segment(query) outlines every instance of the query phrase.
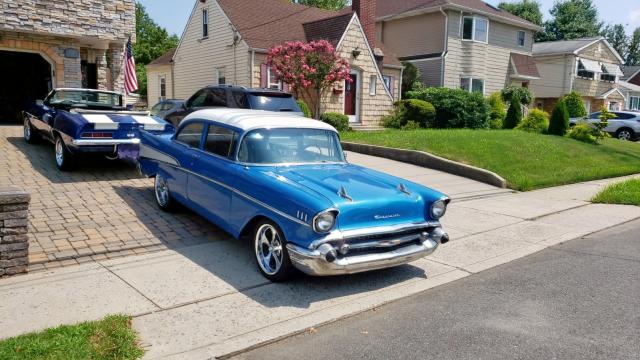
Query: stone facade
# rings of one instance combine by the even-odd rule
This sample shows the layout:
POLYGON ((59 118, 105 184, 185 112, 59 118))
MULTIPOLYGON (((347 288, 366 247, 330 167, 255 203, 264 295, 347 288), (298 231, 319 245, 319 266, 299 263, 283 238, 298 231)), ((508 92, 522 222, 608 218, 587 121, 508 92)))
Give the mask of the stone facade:
POLYGON ((124 82, 121 59, 124 46, 130 35, 135 42, 135 0, 16 0, 0 0, 0 50, 37 53, 50 63, 52 72, 51 87, 83 87, 83 81, 81 67, 83 63, 95 67, 96 89, 122 91, 124 82))
POLYGON ((29 239, 27 234, 28 224, 28 210, 30 198, 29 194, 15 187, 7 187, 5 188, 0 188, 0 277, 18 274, 27 272, 28 261, 29 239))

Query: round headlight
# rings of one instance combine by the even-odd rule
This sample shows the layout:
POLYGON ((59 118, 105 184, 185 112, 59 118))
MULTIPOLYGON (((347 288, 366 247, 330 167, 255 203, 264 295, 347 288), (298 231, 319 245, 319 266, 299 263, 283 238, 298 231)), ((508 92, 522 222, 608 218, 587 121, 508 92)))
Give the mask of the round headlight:
POLYGON ((327 211, 319 214, 315 217, 313 223, 313 227, 316 232, 324 233, 328 232, 333 228, 335 224, 336 216, 335 212, 331 211, 327 211))
POLYGON ((431 205, 430 213, 432 218, 434 219, 438 219, 442 217, 446 212, 446 208, 447 206, 444 200, 438 200, 431 205))

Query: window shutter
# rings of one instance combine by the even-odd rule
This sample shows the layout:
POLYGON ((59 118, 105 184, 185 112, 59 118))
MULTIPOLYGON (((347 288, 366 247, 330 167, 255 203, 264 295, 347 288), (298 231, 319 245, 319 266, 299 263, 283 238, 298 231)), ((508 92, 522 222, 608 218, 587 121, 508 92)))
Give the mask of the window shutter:
POLYGON ((262 88, 266 88, 268 84, 268 78, 267 80, 268 75, 268 71, 267 64, 261 64, 260 77, 260 87, 262 88))
POLYGON ((390 83, 389 90, 391 94, 393 99, 395 100, 397 97, 395 93, 395 78, 396 77, 392 76, 390 78, 390 83))

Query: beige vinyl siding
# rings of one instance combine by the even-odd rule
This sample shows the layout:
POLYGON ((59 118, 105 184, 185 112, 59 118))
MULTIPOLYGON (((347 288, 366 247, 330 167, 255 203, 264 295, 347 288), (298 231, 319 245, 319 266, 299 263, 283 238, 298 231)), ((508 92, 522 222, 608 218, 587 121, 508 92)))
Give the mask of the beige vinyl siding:
POLYGON ((387 48, 399 57, 436 53, 440 53, 444 51, 445 26, 445 19, 443 14, 439 12, 427 14, 377 23, 377 32, 378 40, 383 42, 387 48))
POLYGON ((248 71, 249 67, 248 46, 242 41, 236 46, 235 55, 232 47, 233 39, 233 32, 228 19, 216 1, 208 1, 204 3, 197 2, 189 20, 175 56, 174 74, 175 84, 175 97, 185 99, 189 97, 199 89, 205 86, 217 83, 216 68, 225 68, 227 83, 248 86, 249 82, 248 71), (208 8, 209 24, 209 37, 202 40, 202 8, 208 8))
POLYGON ((530 55, 532 36, 531 31, 525 29, 525 47, 517 47, 517 32, 524 29, 514 26, 497 22, 489 18, 489 28, 488 43, 462 40, 462 17, 472 15, 448 10, 449 20, 448 52, 445 62, 445 79, 444 86, 452 88, 460 88, 460 77, 471 77, 485 80, 485 95, 489 95, 494 92, 499 91, 511 82, 510 75, 510 62, 511 52, 517 52, 530 55))
POLYGON ((571 88, 571 82, 575 72, 575 57, 572 55, 561 55, 557 56, 539 57, 534 58, 540 75, 540 79, 531 81, 530 88, 537 98, 554 98, 562 96, 569 92, 571 88))
POLYGON ((411 61, 411 63, 417 67, 419 71, 421 76, 421 80, 424 85, 431 87, 438 87, 442 85, 441 81, 442 79, 442 58, 437 58, 433 59, 416 61, 411 61))
POLYGON ((619 64, 619 60, 603 41, 598 41, 597 43, 593 44, 579 52, 577 56, 597 61, 605 62, 615 64, 619 64))
POLYGON ((160 94, 160 79, 163 75, 165 77, 166 91, 166 98, 170 99, 174 97, 172 91, 172 86, 171 65, 164 65, 160 66, 151 66, 147 67, 147 97, 148 107, 150 108, 159 102, 160 94))
POLYGON ((614 83, 580 78, 575 78, 573 84, 573 89, 579 93, 584 96, 595 97, 600 96, 614 88, 617 88, 618 85, 614 83))

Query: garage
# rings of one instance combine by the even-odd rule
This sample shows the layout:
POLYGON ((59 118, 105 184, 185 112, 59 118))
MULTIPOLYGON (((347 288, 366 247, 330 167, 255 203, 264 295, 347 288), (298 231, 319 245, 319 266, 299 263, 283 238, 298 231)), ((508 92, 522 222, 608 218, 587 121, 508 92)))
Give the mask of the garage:
POLYGON ((44 57, 37 53, 0 50, 0 67, 3 73, 2 80, 0 83, 0 124, 15 123, 20 122, 19 114, 24 108, 26 103, 39 99, 43 99, 52 87, 52 69, 51 65, 44 57))

